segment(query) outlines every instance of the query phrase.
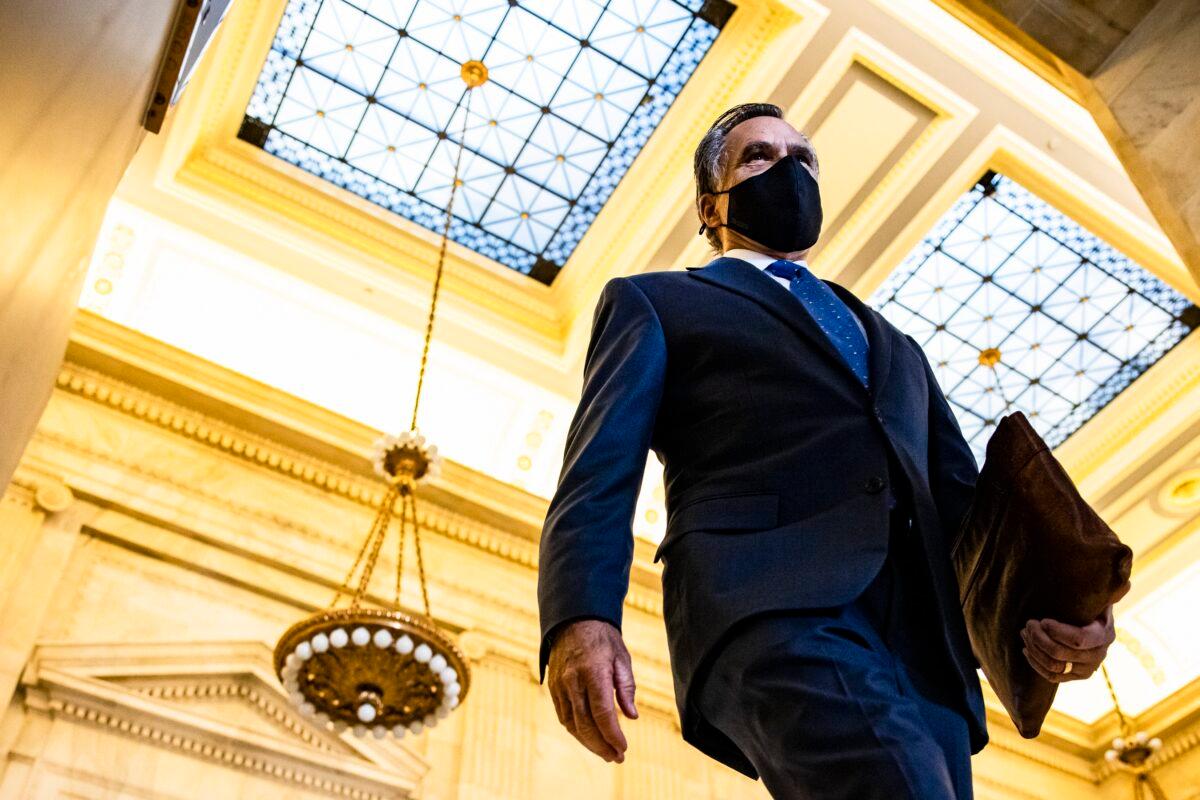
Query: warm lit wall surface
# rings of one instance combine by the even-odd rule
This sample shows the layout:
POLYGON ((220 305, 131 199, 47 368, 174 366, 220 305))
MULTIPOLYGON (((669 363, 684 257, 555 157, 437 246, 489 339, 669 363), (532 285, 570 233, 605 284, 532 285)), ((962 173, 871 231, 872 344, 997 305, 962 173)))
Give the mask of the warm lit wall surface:
MULTIPOLYGON (((702 263, 708 258, 691 213, 690 147, 712 118, 731 103, 766 97, 817 142, 828 222, 813 268, 869 297, 985 170, 1016 180, 1195 303, 1200 294, 1085 111, 931 3, 918 0, 743 1, 552 285, 544 285, 456 244, 450 248, 420 425, 450 462, 423 504, 432 607, 472 661, 474 684, 464 707, 427 735, 397 742, 334 737, 295 715, 270 673, 269 649, 282 629, 327 600, 356 552, 381 489, 363 454, 377 433, 407 424, 437 245, 436 235, 237 139, 237 131, 285 4, 280 0, 237 2, 163 135, 145 144, 108 211, 56 392, 0 510, 0 696, 12 698, 0 727, 0 797, 181 797, 660 798, 668 799, 764 797, 761 787, 707 761, 678 738, 653 550, 667 516, 653 458, 633 525, 638 540, 624 627, 639 683, 640 720, 625 724, 632 748, 624 766, 601 763, 562 731, 536 674, 536 538, 561 462, 596 294, 609 277, 702 263)), ((1133 593, 1121 604, 1111 666, 1124 705, 1141 727, 1165 740, 1157 772, 1170 798, 1200 797, 1200 651, 1192 634, 1200 577, 1200 339, 1182 340, 1056 450, 1086 495, 1138 554, 1133 593)), ((1066 687, 1039 741, 1021 741, 999 712, 991 715, 993 742, 975 761, 979 798, 1113 798, 1131 795, 1130 780, 1103 761, 1117 721, 1099 679, 1066 687)))
POLYGON ((0 258, 0 416, 5 430, 0 445, 0 483, 7 483, 45 403, 62 353, 90 253, 109 199, 144 134, 141 122, 177 4, 169 0, 101 0, 81 9, 62 1, 9 0, 0 7, 0 91, 5 115, 0 127, 0 238, 6 243, 0 258))

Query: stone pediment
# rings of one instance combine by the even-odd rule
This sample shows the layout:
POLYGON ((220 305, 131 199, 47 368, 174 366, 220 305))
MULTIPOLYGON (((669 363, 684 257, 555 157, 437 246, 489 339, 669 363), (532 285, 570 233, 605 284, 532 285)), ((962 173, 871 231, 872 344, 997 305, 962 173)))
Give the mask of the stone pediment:
POLYGON ((342 736, 313 724, 292 707, 272 673, 270 648, 260 642, 209 642, 205 643, 42 645, 35 650, 23 677, 27 707, 101 726, 184 752, 201 759, 258 771, 280 780, 323 789, 336 796, 393 798, 411 796, 429 767, 423 759, 395 740, 379 741, 342 736))

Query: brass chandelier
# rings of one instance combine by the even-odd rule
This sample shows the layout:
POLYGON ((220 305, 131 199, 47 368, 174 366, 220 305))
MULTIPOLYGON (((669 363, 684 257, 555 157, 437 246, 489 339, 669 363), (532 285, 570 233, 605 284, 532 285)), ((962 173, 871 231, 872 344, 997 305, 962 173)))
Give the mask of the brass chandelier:
POLYGON ((1106 666, 1102 665, 1101 669, 1119 722, 1120 734, 1113 739, 1112 746, 1104 755, 1107 761, 1132 773, 1134 780, 1133 786, 1135 800, 1169 800, 1153 775, 1150 760, 1162 747, 1162 741, 1156 737, 1152 738, 1144 731, 1135 730, 1131 721, 1126 717, 1119 704, 1115 690, 1106 666))
POLYGON ((460 74, 467 88, 463 111, 463 126, 447 204, 411 420, 410 429, 395 436, 385 435, 375 442, 372 453, 375 470, 388 484, 374 521, 329 607, 296 623, 281 636, 274 650, 274 668, 291 701, 301 714, 338 733, 351 729, 356 736, 401 737, 435 726, 462 702, 469 688, 470 673, 465 657, 446 633, 432 621, 416 509, 416 485, 437 474, 441 466, 436 447, 428 443, 417 427, 418 413, 464 147, 471 91, 487 81, 487 68, 477 59, 463 63, 460 74), (367 597, 373 574, 393 519, 400 523, 394 601, 389 607, 369 607, 367 597), (423 615, 400 609, 405 539, 411 526, 424 611, 423 615), (348 606, 337 607, 342 597, 349 600, 348 606))

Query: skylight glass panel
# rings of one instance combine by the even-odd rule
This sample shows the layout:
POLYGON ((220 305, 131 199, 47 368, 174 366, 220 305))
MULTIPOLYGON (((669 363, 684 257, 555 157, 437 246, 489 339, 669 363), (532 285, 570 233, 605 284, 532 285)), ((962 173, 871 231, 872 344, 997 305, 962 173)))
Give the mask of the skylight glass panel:
POLYGON ((239 136, 279 157, 440 234, 464 122, 466 143, 450 234, 455 241, 545 283, 552 282, 735 8, 725 0, 290 0, 246 112, 239 136), (488 82, 471 93, 469 111, 460 66, 476 58, 489 70, 488 82))
POLYGON ((978 460, 982 464, 987 440, 1002 415, 1022 410, 1050 446, 1056 447, 1200 324, 1200 308, 1011 179, 991 172, 962 197, 868 301, 922 346, 978 460))

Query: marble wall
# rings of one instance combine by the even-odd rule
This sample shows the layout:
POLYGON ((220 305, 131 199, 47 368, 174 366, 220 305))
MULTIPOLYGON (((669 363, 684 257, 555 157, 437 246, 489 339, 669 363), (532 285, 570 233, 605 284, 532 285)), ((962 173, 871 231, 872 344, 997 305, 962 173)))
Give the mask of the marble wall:
MULTIPOLYGON (((431 601, 438 619, 454 632, 472 667, 472 687, 464 705, 432 731, 400 741, 346 738, 316 728, 292 710, 271 671, 270 649, 281 630, 327 600, 367 527, 378 486, 364 473, 280 444, 243 427, 99 372, 68 364, 24 461, 0 508, 0 692, 9 699, 0 721, 0 798, 421 798, 425 800, 591 800, 748 800, 767 797, 762 786, 710 761, 681 740, 673 701, 657 588, 635 574, 625 628, 639 683, 640 720, 624 722, 631 747, 624 765, 606 765, 563 732, 536 672, 536 538, 488 521, 444 493, 422 506, 431 601)), ((993 745, 975 760, 980 798, 1083 798, 1109 796, 1125 777, 1104 773, 1098 753, 1023 740, 996 724, 993 745)), ((1165 775, 1177 790, 1196 769, 1196 749, 1179 748, 1165 775)), ((415 604, 417 588, 410 577, 405 598, 415 604)))

